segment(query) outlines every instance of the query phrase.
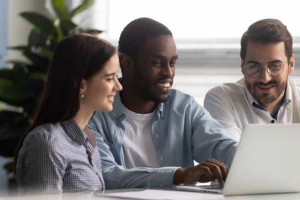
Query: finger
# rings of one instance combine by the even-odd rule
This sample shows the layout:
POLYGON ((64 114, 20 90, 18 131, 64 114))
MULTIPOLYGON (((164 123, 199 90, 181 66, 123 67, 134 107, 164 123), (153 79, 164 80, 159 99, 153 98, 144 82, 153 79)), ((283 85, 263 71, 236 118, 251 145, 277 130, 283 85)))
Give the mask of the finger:
POLYGON ((198 168, 202 171, 199 173, 198 180, 196 181, 201 182, 206 182, 213 181, 215 180, 215 176, 214 176, 212 171, 211 171, 209 167, 205 166, 201 166, 198 168), (206 178, 204 179, 203 180, 203 175, 206 178))
POLYGON ((217 179, 220 185, 224 185, 224 178, 221 170, 218 165, 211 163, 206 162, 202 164, 204 165, 202 166, 204 166, 208 167, 211 171, 214 177, 214 180, 217 179))
POLYGON ((214 159, 210 159, 206 161, 209 163, 212 163, 218 165, 222 173, 224 180, 225 181, 227 177, 229 171, 228 166, 224 163, 214 159))
POLYGON ((213 163, 219 165, 228 166, 223 162, 219 161, 215 159, 209 159, 205 162, 207 162, 213 163))

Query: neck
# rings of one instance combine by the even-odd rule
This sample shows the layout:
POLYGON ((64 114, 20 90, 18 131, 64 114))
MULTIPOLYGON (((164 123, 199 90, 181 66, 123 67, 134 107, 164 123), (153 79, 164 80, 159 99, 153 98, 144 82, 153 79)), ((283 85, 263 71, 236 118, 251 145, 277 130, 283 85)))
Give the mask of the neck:
POLYGON ((81 105, 79 110, 73 119, 75 120, 78 125, 82 130, 87 126, 88 122, 92 116, 94 112, 94 111, 89 110, 89 109, 83 107, 85 106, 81 105))
POLYGON ((131 90, 128 89, 128 87, 124 87, 123 85, 123 89, 120 93, 121 100, 124 106, 128 109, 136 113, 143 114, 145 114, 153 112, 157 106, 157 103, 150 101, 145 100, 143 99, 137 94, 131 90))

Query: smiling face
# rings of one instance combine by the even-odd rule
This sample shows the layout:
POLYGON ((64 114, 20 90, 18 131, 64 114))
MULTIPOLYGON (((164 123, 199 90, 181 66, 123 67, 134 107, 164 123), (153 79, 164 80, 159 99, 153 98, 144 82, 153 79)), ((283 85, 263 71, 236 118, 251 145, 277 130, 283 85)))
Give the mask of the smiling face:
POLYGON ((133 83, 133 89, 139 96, 145 100, 151 101, 157 103, 166 101, 172 86, 175 73, 175 67, 176 61, 178 57, 176 47, 174 40, 172 36, 163 35, 161 36, 154 37, 147 39, 142 46, 138 51, 134 66, 133 83))
POLYGON ((117 78, 117 74, 119 70, 119 61, 118 56, 119 55, 115 54, 106 62, 100 72, 99 72, 86 81, 84 79, 81 94, 84 94, 84 99, 83 97, 82 102, 85 106, 90 108, 95 111, 98 110, 107 112, 112 110, 113 108, 114 97, 117 91, 123 90, 117 78))
POLYGON ((248 42, 247 47, 245 60, 242 63, 242 73, 244 74, 247 87, 249 91, 252 95, 260 104, 264 106, 270 104, 274 102, 279 102, 282 100, 287 85, 288 75, 293 71, 294 67, 294 54, 290 59, 289 63, 285 51, 284 42, 271 43, 265 44, 252 42, 248 42), (260 74, 256 76, 249 76, 246 72, 244 66, 250 63, 254 63, 263 66, 267 66, 273 63, 277 63, 280 62, 284 64, 283 70, 281 74, 277 76, 273 76, 269 74, 268 70, 263 68, 260 74))

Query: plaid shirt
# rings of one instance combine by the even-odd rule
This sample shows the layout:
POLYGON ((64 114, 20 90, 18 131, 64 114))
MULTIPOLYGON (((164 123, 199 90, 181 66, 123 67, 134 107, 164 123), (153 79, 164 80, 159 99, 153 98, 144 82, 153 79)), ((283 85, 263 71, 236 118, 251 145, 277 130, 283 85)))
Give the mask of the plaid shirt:
POLYGON ((102 172, 101 160, 100 155, 96 148, 92 146, 86 133, 80 129, 80 128, 74 120, 69 120, 62 123, 50 124, 41 125, 32 130, 27 136, 19 153, 16 168, 16 176, 19 190, 29 192, 70 192, 89 191, 104 190, 105 188, 102 172))

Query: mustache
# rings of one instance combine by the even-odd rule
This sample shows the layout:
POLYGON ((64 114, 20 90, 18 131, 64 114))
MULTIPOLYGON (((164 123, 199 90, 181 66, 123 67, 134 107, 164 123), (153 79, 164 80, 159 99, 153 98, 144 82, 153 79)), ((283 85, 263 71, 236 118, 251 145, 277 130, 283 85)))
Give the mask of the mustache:
POLYGON ((260 82, 253 84, 256 86, 263 86, 276 85, 277 83, 277 82, 273 80, 266 83, 260 82))

